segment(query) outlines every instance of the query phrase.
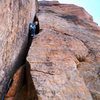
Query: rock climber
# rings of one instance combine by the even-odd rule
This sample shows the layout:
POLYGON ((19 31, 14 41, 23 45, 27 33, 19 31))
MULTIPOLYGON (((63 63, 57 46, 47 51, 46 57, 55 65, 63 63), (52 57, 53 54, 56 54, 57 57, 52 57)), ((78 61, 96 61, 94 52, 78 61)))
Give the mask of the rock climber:
POLYGON ((36 24, 34 23, 30 23, 29 26, 29 37, 34 37, 36 33, 36 24))
POLYGON ((33 38, 33 37, 39 33, 39 22, 37 17, 35 16, 33 23, 30 23, 29 26, 29 37, 33 38))
POLYGON ((36 25, 36 35, 39 33, 40 29, 39 25, 39 21, 36 15, 35 15, 33 23, 34 21, 36 25))

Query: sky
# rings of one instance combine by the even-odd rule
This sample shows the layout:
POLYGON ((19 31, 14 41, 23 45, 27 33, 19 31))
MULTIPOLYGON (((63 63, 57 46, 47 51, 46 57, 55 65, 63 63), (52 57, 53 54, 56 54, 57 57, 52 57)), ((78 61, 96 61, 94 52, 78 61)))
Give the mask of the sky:
MULTIPOLYGON (((75 4, 82 7, 91 15, 92 15, 94 22, 96 22, 100 27, 100 0, 57 0, 61 3, 71 4, 75 4)), ((49 0, 47 1, 51 1, 53 0, 49 0)))

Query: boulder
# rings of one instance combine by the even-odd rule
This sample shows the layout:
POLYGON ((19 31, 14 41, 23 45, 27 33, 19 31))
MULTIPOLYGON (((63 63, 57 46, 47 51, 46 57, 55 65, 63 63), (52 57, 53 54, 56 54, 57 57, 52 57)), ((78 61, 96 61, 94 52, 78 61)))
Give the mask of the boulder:
MULTIPOLYGON (((43 30, 33 42, 31 48, 30 47, 28 58, 27 58, 31 66, 31 70, 30 68, 32 79, 33 80, 36 90, 37 90, 38 100, 92 100, 92 98, 84 82, 82 77, 80 77, 77 67, 77 65, 79 62, 75 56, 74 57, 74 52, 70 52, 70 50, 75 50, 75 45, 78 46, 79 44, 83 51, 81 51, 85 53, 84 49, 88 50, 87 49, 81 42, 69 36, 65 36, 53 30, 47 29, 43 29, 43 30), (71 42, 77 43, 72 46, 71 42)), ((79 51, 80 53, 80 50, 79 51)))
POLYGON ((44 5, 40 3, 39 11, 38 15, 40 24, 41 31, 39 35, 35 38, 29 51, 28 57, 27 58, 31 66, 31 74, 35 87, 37 91, 38 100, 99 100, 100 96, 100 88, 99 90, 100 84, 99 78, 100 70, 100 53, 99 55, 100 49, 100 28, 93 20, 92 16, 86 11, 81 7, 75 5, 65 4, 59 4, 47 3, 46 1, 46 5, 44 2, 44 5))

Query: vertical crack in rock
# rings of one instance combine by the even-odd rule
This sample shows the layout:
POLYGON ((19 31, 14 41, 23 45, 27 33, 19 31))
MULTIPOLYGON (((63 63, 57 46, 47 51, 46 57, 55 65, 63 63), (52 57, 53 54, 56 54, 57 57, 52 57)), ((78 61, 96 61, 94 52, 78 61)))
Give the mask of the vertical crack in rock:
MULTIPOLYGON (((7 83, 7 86, 9 85, 10 86, 10 90, 6 88, 9 88, 7 87, 5 87, 5 91, 6 90, 3 95, 2 98, 6 97, 5 96, 5 94, 7 99, 10 98, 12 100, 12 99, 16 100, 20 99, 21 100, 39 100, 36 98, 38 98, 36 94, 37 94, 30 74, 30 65, 26 60, 27 55, 30 48, 32 42, 34 38, 34 36, 29 35, 32 34, 37 35, 39 32, 39 22, 37 16, 35 15, 33 22, 34 23, 36 23, 36 28, 34 32, 36 33, 30 33, 30 32, 29 30, 28 36, 28 40, 27 45, 23 45, 23 48, 22 48, 18 57, 18 58, 21 59, 20 64, 18 59, 18 62, 16 62, 17 66, 15 64, 16 68, 15 66, 14 70, 12 74, 13 78, 14 79, 7 81, 11 83, 7 83), (15 84, 18 84, 16 87, 15 84), (18 79, 17 81, 15 80, 18 79), (12 83, 10 82, 13 81, 12 83), (25 63, 26 61, 26 65, 25 63), (17 69, 17 73, 16 71, 17 69), (15 74, 15 78, 14 76, 15 74), (7 92, 7 96, 6 94, 7 92), (20 74, 17 74, 18 73, 20 74), (15 81, 17 82, 14 82, 15 81)), ((2 100, 4 100, 3 98, 2 100)))
POLYGON ((20 67, 16 73, 15 73, 13 78, 13 82, 5 98, 5 99, 16 100, 38 100, 37 93, 35 89, 34 84, 32 80, 32 78, 30 72, 30 65, 26 60, 26 63, 20 67))
POLYGON ((13 75, 19 67, 25 63, 27 54, 25 54, 29 51, 27 49, 28 41, 28 24, 32 22, 34 17, 36 13, 36 0, 7 0, 5 1, 1 0, 0 3, 0 43, 1 41, 0 50, 0 83, 0 98, 1 100, 1 95, 6 93, 6 87, 8 82, 9 84, 9 80, 11 80, 13 75))

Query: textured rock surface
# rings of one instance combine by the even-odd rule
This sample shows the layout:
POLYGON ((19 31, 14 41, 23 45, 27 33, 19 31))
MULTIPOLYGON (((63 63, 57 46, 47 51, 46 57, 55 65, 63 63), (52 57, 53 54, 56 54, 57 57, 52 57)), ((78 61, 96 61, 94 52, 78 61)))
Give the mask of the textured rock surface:
MULTIPOLYGON (((73 56, 75 55, 70 53, 68 49, 67 46, 67 45, 71 46, 71 44, 69 44, 69 42, 74 41, 78 41, 80 46, 81 44, 82 46, 82 48, 87 50, 83 44, 79 41, 76 38, 75 40, 72 38, 68 36, 64 36, 60 34, 57 34, 55 31, 47 29, 48 30, 43 30, 33 43, 29 53, 28 61, 29 59, 31 66, 31 73, 33 81, 38 92, 39 100, 71 100, 69 99, 76 100, 92 100, 92 99, 84 83, 82 78, 79 77, 79 73, 78 72, 76 63, 78 63, 77 59, 73 56)), ((74 46, 73 49, 75 49, 74 46)))
POLYGON ((34 0, 0 0, 0 96, 1 98, 1 93, 5 90, 5 86, 7 82, 7 81, 12 75, 16 69, 18 67, 22 64, 25 58, 25 54, 24 56, 25 51, 25 47, 27 43, 28 31, 28 29, 29 23, 33 21, 34 16, 36 12, 36 1, 34 0))
POLYGON ((30 73, 30 66, 28 62, 27 62, 22 66, 20 67, 14 75, 13 80, 13 82, 5 98, 5 100, 37 100, 37 96, 35 88, 33 83, 32 80, 30 73))
POLYGON ((83 8, 73 5, 64 5, 60 4, 52 5, 43 5, 43 3, 40 7, 38 16, 39 18, 41 30, 40 34, 38 36, 33 42, 29 52, 28 58, 27 58, 31 65, 31 73, 34 84, 38 94, 39 100, 92 100, 92 99, 96 100, 100 100, 100 47, 100 29, 97 25, 97 24, 93 22, 91 15, 88 14, 83 8), (92 93, 92 98, 91 96, 92 93))
POLYGON ((20 90, 22 88, 23 85, 24 75, 26 73, 24 71, 25 70, 25 65, 20 67, 19 70, 16 72, 16 74, 15 73, 13 78, 13 82, 11 88, 9 90, 5 98, 7 100, 8 99, 8 100, 11 99, 11 100, 13 99, 14 100, 14 98, 16 94, 19 93, 20 90), (11 98, 12 98, 12 99, 11 98))

